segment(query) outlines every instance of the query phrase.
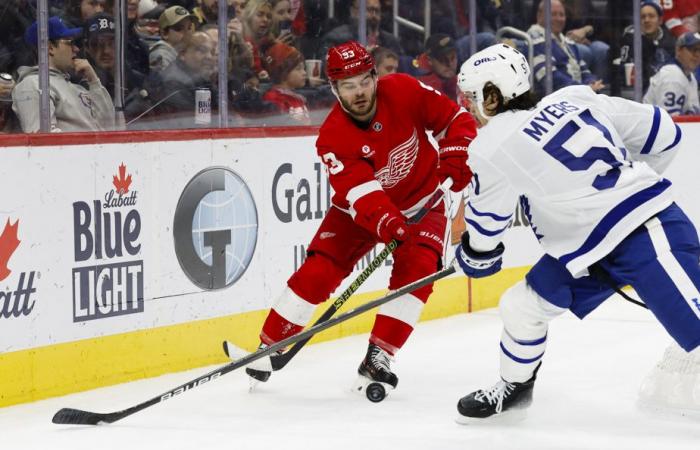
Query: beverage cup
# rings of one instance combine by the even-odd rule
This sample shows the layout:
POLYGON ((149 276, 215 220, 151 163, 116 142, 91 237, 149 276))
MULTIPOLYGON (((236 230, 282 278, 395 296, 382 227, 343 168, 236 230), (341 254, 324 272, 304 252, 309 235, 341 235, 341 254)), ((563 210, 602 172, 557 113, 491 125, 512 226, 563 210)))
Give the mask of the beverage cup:
POLYGON ((625 63, 624 65, 625 83, 626 86, 633 86, 634 84, 635 72, 634 63, 625 63))
POLYGON ((321 78, 321 59, 306 59, 305 62, 305 68, 307 75, 308 79, 317 79, 321 78))

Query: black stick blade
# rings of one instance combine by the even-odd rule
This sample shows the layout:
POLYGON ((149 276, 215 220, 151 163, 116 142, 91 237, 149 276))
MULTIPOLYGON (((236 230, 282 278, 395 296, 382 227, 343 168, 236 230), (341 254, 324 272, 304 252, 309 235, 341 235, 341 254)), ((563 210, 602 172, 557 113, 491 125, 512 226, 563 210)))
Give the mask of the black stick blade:
POLYGON ((111 423, 117 419, 114 413, 108 414, 95 413, 71 408, 62 408, 53 417, 52 422, 56 424, 90 425, 97 425, 105 423, 111 423))

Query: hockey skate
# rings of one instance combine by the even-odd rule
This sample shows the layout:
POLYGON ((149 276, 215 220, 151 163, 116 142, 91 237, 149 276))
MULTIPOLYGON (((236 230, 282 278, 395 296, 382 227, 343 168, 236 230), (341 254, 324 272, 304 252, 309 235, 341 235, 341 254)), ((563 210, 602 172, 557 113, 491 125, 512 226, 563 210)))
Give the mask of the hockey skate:
POLYGON ((457 406, 459 415, 456 421, 463 424, 474 423, 494 415, 499 415, 518 410, 523 410, 530 406, 532 399, 534 384, 541 363, 535 370, 531 378, 525 382, 519 383, 512 383, 501 380, 492 387, 485 390, 478 390, 460 399, 457 406))
MULTIPOLYGON (((273 370, 270 357, 264 357, 250 363, 245 369, 246 374, 250 377, 250 389, 252 392, 259 382, 268 382, 273 370)), ((258 350, 264 349, 268 347, 267 344, 261 343, 258 348, 258 350)), ((282 350, 280 350, 272 354, 281 354, 282 350)))
POLYGON ((389 390, 395 389, 398 383, 398 378, 390 369, 390 355, 375 344, 369 344, 366 356, 358 368, 358 379, 353 390, 359 393, 364 391, 367 398, 374 403, 381 402, 388 394, 389 390))

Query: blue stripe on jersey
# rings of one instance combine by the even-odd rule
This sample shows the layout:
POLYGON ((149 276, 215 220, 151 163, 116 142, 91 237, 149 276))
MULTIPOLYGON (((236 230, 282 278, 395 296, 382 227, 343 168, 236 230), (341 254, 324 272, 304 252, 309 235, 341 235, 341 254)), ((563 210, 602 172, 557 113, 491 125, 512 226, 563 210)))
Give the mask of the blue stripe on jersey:
POLYGON ((638 207, 662 193, 671 186, 670 181, 664 179, 651 186, 634 194, 618 204, 607 213, 594 228, 581 247, 573 252, 563 255, 557 259, 565 265, 574 259, 590 251, 597 246, 607 235, 610 230, 622 219, 638 207))
POLYGON ((488 230, 484 228, 476 222, 472 220, 468 219, 466 219, 467 224, 471 225, 474 229, 475 230, 481 234, 489 237, 496 236, 502 233, 508 226, 508 225, 498 230, 494 231, 488 230))
POLYGON ((672 148, 676 146, 679 142, 681 138, 682 134, 682 132, 680 128, 677 124, 674 124, 676 129, 676 132, 674 140, 671 144, 662 150, 662 152, 663 152, 672 148))
POLYGON ((497 221, 505 221, 509 220, 512 216, 512 214, 511 214, 507 216, 500 216, 496 214, 487 212, 483 212, 476 210, 473 206, 470 201, 468 202, 467 203, 467 207, 468 206, 475 216, 485 217, 489 217, 497 221))
POLYGON ((539 355, 535 357, 530 359, 520 358, 514 355, 508 351, 505 347, 501 341, 500 346, 500 347, 503 353, 511 359, 519 363, 523 364, 527 364, 535 362, 540 359, 541 359, 544 354, 544 352, 543 352, 539 355))
POLYGON ((640 153, 642 154, 646 154, 650 152, 657 137, 660 124, 660 119, 661 117, 659 108, 655 106, 654 111, 652 126, 648 137, 640 153))
POLYGON ((510 339, 511 339, 518 344, 526 346, 535 346, 543 343, 546 342, 547 338, 547 334, 541 338, 540 338, 533 340, 520 340, 513 337, 508 331, 504 329, 504 330, 510 339))

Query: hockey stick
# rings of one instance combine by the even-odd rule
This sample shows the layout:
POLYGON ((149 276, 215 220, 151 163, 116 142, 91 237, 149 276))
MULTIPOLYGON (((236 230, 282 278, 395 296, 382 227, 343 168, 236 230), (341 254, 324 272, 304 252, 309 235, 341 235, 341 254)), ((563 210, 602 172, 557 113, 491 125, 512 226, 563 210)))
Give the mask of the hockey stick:
MULTIPOLYGON (((381 251, 357 277, 352 282, 320 317, 313 325, 314 326, 329 320, 358 289, 373 272, 384 263, 387 258, 398 246, 399 242, 393 239, 381 251)), ((453 184, 452 179, 449 178, 442 184, 440 189, 436 190, 423 206, 409 221, 409 223, 417 223, 444 197, 445 193, 453 184)), ((294 356, 308 343, 312 336, 307 337, 309 338, 300 341, 283 353, 279 354, 275 354, 270 357, 272 369, 276 371, 280 370, 285 367, 294 356)), ((223 349, 227 356, 232 357, 234 352, 229 349, 232 344, 227 341, 223 341, 223 349)))
POLYGON ((454 265, 452 263, 449 267, 402 287, 379 298, 362 305, 339 316, 313 326, 308 329, 241 358, 218 368, 153 398, 126 409, 109 413, 99 413, 69 408, 63 408, 54 415, 52 422, 58 424, 87 425, 94 425, 107 424, 115 422, 156 404, 172 398, 218 378, 232 371, 245 366, 256 360, 263 358, 283 348, 312 336, 320 332, 352 318, 431 283, 455 273, 454 265))

